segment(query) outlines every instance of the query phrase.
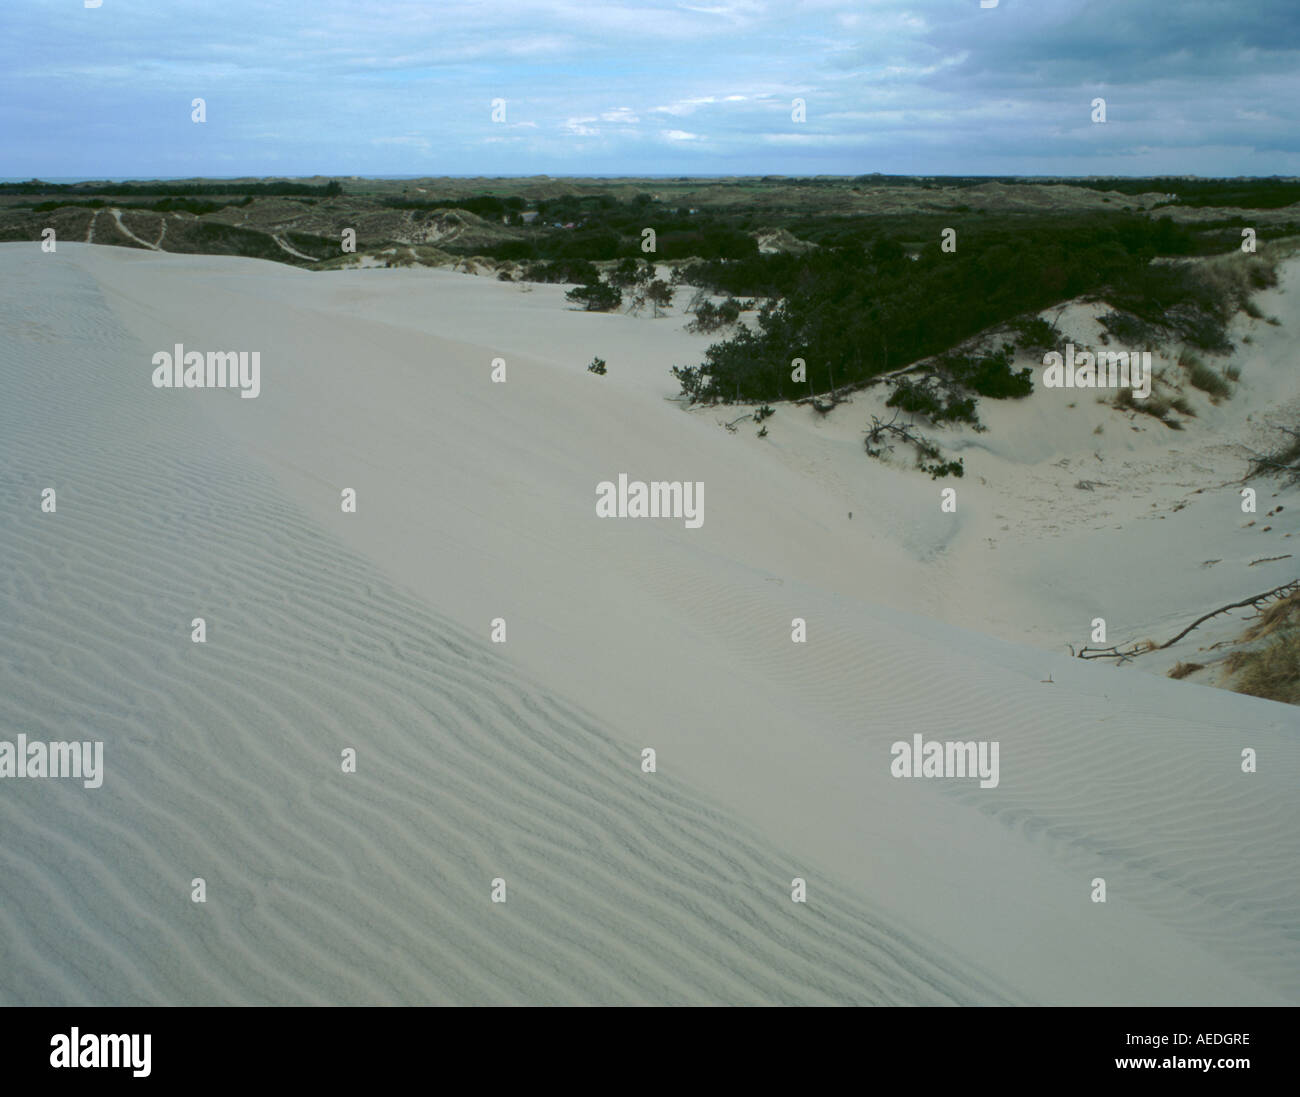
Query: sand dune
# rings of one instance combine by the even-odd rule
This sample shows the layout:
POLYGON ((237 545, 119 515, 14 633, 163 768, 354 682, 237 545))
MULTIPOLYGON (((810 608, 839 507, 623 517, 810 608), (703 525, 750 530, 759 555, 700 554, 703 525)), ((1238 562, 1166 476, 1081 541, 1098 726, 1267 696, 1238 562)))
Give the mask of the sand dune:
MULTIPOLYGON (((715 412, 682 412, 666 367, 696 362, 708 340, 683 333, 680 320, 580 314, 564 308, 562 286, 516 286, 423 269, 312 274, 262 262, 61 244, 57 256, 17 243, 0 247, 0 738, 104 739, 107 777, 99 790, 60 780, 0 782, 0 1000, 9 1003, 667 1003, 1299 1003, 1300 722, 1291 707, 1069 658, 1060 645, 1095 597, 1116 598, 1138 629, 1182 621, 1200 606, 1172 598, 1193 567, 1177 550, 1198 538, 1244 573, 1249 549, 1239 522, 1207 519, 1214 495, 1159 522, 1139 516, 1151 500, 1117 490, 1086 531, 1077 511, 1099 499, 1055 493, 1067 538, 1022 528, 1058 452, 993 411, 982 484, 968 472, 958 516, 941 514, 931 481, 870 462, 861 451, 865 400, 823 422, 783 407, 768 441, 720 430, 715 412), (890 743, 916 735, 1001 742, 999 786, 891 778, 890 743), (706 483, 705 524, 598 520, 594 486, 619 474, 706 483), (262 394, 153 389, 150 357, 175 345, 261 352, 262 394), (1242 747, 1259 751, 1259 773, 1240 773, 1242 747), (790 902, 792 877, 808 879, 808 904, 790 902), (793 617, 808 620, 809 643, 790 643, 793 617), (194 616, 208 619, 208 643, 189 642, 194 616), (58 489, 58 513, 40 513, 42 488, 58 489), (658 773, 640 772, 642 747, 658 750, 658 773), (508 620, 508 643, 488 642, 495 617, 508 620), (340 772, 342 748, 358 750, 358 772, 340 772), (342 488, 358 491, 357 514, 340 512, 342 488), (194 876, 207 880, 208 902, 189 901, 194 876), (492 878, 506 879, 507 903, 489 901, 492 878), (597 353, 611 364, 604 379, 584 370, 597 353), (1089 900, 1097 876, 1107 879, 1108 903, 1089 900), (499 356, 510 380, 489 381, 499 356)), ((1277 404, 1289 395, 1280 346, 1260 345, 1256 400, 1277 404)), ((1124 439, 1108 456, 1144 463, 1167 439, 1124 439)), ((1206 431, 1244 429, 1245 400, 1206 431)), ((1197 599, 1239 589, 1224 569, 1197 599)))

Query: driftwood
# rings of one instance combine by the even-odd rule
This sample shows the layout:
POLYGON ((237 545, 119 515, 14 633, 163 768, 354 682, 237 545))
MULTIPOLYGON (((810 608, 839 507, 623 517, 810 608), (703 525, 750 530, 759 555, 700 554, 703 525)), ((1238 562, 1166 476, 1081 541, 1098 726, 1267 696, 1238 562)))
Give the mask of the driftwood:
POLYGON ((1155 646, 1148 643, 1135 644, 1126 649, 1121 649, 1117 644, 1105 649, 1084 647, 1075 653, 1073 646, 1069 645, 1072 654, 1079 658, 1088 659, 1111 658, 1117 659, 1121 664, 1146 651, 1155 650, 1155 646))
POLYGON ((1076 653, 1070 644, 1070 650, 1076 657, 1085 659, 1112 658, 1125 662, 1142 653, 1167 649, 1179 641, 1204 622, 1221 614, 1237 608, 1254 607, 1257 616, 1269 602, 1278 600, 1300 589, 1300 580, 1293 580, 1274 589, 1219 608, 1201 616, 1171 639, 1159 645, 1148 642, 1134 644, 1124 649, 1117 645, 1102 649, 1083 647, 1076 653))

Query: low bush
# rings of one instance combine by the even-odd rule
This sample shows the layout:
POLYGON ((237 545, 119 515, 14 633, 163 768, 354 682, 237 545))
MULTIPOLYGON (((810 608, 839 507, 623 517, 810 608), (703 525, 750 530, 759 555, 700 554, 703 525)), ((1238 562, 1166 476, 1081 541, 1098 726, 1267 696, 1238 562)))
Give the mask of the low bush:
POLYGON ((1219 373, 1197 359, 1186 366, 1189 382, 1195 387, 1217 398, 1229 396, 1231 392, 1231 387, 1228 381, 1219 373))
POLYGON ((600 282, 595 282, 576 287, 566 292, 566 300, 584 305, 586 311, 610 311, 619 307, 622 301, 622 292, 616 287, 600 282))

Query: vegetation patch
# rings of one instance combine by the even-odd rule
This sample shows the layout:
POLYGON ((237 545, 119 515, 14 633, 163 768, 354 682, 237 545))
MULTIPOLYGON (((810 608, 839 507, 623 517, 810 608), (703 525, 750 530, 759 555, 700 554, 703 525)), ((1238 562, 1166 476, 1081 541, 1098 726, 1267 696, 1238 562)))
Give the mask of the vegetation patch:
POLYGON ((1234 652, 1227 657, 1226 664, 1231 680, 1231 688, 1238 692, 1291 704, 1300 704, 1300 628, 1290 627, 1271 638, 1268 643, 1254 650, 1234 652))
MULTIPOLYGON (((905 248, 896 236, 846 226, 808 253, 764 255, 686 266, 682 279, 717 292, 771 297, 757 317, 757 331, 740 330, 729 340, 711 346, 698 368, 692 399, 789 399, 800 395, 791 379, 791 358, 804 358, 810 394, 866 381, 904 365, 939 354, 994 327, 1020 322, 1031 340, 1045 341, 1050 333, 1024 317, 1072 297, 1106 292, 1120 311, 1146 324, 1142 334, 1166 324, 1198 345, 1224 346, 1223 328, 1229 315, 1186 264, 1152 263, 1156 256, 1185 254, 1193 250, 1190 229, 1132 214, 1095 214, 1010 220, 993 227, 974 215, 957 228, 957 253, 941 251, 939 232, 915 249, 905 248)), ((988 378, 979 378, 979 364, 966 383, 975 392, 982 385, 1001 395, 1021 395, 1027 380, 1008 379, 1006 370, 990 367, 988 378)))
POLYGON ((1179 364, 1185 371, 1190 384, 1217 399, 1231 395, 1231 386, 1224 376, 1210 367, 1197 354, 1185 352, 1180 355, 1179 364))
POLYGON ((874 416, 866 435, 865 446, 867 453, 874 457, 880 457, 893 452, 898 444, 904 444, 912 448, 915 454, 917 467, 935 479, 951 476, 962 477, 964 472, 963 459, 943 460, 940 448, 931 440, 916 432, 911 424, 898 424, 896 413, 894 418, 886 422, 874 416))

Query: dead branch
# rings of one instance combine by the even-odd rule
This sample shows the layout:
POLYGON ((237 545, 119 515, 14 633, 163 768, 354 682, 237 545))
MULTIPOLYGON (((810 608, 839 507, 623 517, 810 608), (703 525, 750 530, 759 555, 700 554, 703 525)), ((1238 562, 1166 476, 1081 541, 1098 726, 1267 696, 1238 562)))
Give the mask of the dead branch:
MULTIPOLYGON (((1145 652, 1163 650, 1172 646, 1204 622, 1216 616, 1237 608, 1253 607, 1259 614, 1268 603, 1286 596, 1300 588, 1300 578, 1265 592, 1219 608, 1201 616, 1174 637, 1163 644, 1137 643, 1122 649, 1118 644, 1105 648, 1081 648, 1077 653, 1077 657, 1086 659, 1113 658, 1125 662, 1145 652)), ((1071 653, 1075 654, 1071 645, 1071 653)))
POLYGON ((1300 473, 1300 465, 1288 465, 1253 450, 1248 447, 1242 446, 1250 456, 1255 466, 1239 481, 1233 482, 1243 482, 1262 468, 1270 468, 1277 471, 1292 473, 1300 473))
POLYGON ((1108 648, 1098 649, 1084 647, 1079 650, 1076 657, 1086 659, 1113 658, 1118 659, 1121 663, 1126 662, 1145 651, 1154 650, 1150 646, 1143 644, 1133 644, 1128 650, 1121 650, 1117 644, 1108 648))
POLYGON ((1160 646, 1161 650, 1171 646, 1208 619, 1233 609, 1251 606, 1260 612, 1268 602, 1278 599, 1300 588, 1300 580, 1294 580, 1267 592, 1217 609, 1200 617, 1171 640, 1160 646))
MULTIPOLYGON (((897 424, 898 412, 887 422, 880 420, 878 416, 872 414, 872 426, 867 432, 866 439, 867 447, 870 453, 872 445, 878 445, 888 436, 912 445, 925 456, 933 457, 938 455, 937 447, 923 436, 913 432, 913 423, 897 424)), ((886 440, 884 444, 892 450, 892 444, 886 440)))
MULTIPOLYGON (((1253 462, 1241 479, 1233 483, 1243 483, 1252 476, 1266 471, 1270 471, 1294 477, 1300 477, 1300 464, 1293 463, 1288 464, 1278 460, 1276 455, 1271 456, 1259 453, 1244 445, 1239 445, 1239 448, 1245 450, 1253 462)), ((1268 427, 1300 440, 1300 431, 1280 424, 1270 423, 1268 427)))
POLYGON ((847 402, 847 395, 854 390, 854 386, 844 386, 839 389, 832 389, 824 393, 798 399, 792 402, 797 406, 810 404, 817 412, 824 415, 841 403, 847 402))

